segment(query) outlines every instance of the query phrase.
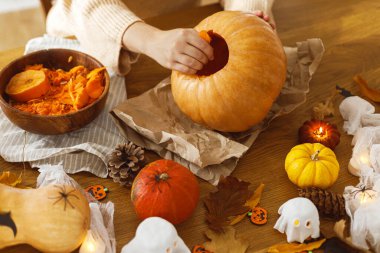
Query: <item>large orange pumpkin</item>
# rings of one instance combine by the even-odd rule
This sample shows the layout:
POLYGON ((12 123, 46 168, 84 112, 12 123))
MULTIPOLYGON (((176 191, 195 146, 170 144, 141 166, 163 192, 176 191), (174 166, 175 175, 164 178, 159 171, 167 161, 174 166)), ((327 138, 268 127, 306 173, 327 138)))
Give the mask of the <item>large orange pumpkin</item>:
POLYGON ((197 205, 199 198, 199 186, 196 178, 188 169, 173 161, 169 160, 159 160, 149 164, 140 171, 133 183, 131 193, 131 198, 137 214, 140 219, 144 219, 150 217, 160 217, 165 219, 174 224, 178 224, 186 220, 191 216, 197 205))
POLYGON ((205 65, 203 69, 194 75, 187 75, 174 70, 171 75, 172 91, 176 103, 183 113, 189 117, 195 122, 220 131, 231 132, 244 131, 259 123, 264 119, 281 90, 286 79, 286 57, 280 41, 275 32, 268 23, 252 14, 232 11, 222 11, 208 17, 194 28, 198 31, 207 31, 211 38, 210 44, 214 49, 214 60, 205 65))

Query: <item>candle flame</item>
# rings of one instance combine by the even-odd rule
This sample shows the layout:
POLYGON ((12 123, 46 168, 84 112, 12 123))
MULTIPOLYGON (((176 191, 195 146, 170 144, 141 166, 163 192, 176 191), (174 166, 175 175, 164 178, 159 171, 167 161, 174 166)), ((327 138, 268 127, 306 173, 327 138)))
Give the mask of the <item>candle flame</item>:
POLYGON ((319 128, 315 129, 313 133, 314 133, 314 135, 318 138, 325 138, 327 134, 325 130, 322 126, 319 126, 319 128))

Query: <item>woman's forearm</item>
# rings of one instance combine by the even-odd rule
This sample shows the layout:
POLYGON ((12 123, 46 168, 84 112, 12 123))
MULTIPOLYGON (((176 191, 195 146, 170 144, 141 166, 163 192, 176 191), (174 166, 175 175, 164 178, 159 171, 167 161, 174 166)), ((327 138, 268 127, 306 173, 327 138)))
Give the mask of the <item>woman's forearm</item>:
POLYGON ((136 22, 136 23, 132 25, 125 31, 123 36, 122 39, 122 43, 125 48, 133 52, 143 54, 148 54, 149 49, 150 45, 149 45, 152 40, 156 35, 156 33, 160 31, 160 30, 143 22, 136 22))

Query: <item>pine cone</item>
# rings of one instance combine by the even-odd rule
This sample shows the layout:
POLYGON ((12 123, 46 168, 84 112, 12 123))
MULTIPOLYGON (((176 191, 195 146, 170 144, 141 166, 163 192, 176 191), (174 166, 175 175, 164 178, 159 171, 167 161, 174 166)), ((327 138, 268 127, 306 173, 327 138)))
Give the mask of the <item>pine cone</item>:
POLYGON ((318 210, 320 215, 331 218, 335 220, 339 220, 347 217, 345 206, 345 201, 342 195, 325 190, 314 188, 299 189, 299 196, 304 197, 310 199, 314 203, 318 210))
POLYGON ((144 164, 144 149, 136 145, 132 141, 124 144, 119 144, 111 154, 107 156, 108 175, 112 178, 114 182, 117 182, 124 186, 131 188, 133 181, 143 166, 144 164))

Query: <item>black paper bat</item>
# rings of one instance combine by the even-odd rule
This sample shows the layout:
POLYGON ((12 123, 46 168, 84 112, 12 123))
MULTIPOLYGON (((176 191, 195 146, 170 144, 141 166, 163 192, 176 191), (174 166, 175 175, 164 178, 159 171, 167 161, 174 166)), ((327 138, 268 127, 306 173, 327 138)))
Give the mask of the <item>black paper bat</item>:
POLYGON ((9 213, 0 213, 0 226, 4 226, 9 227, 13 232, 15 238, 17 233, 17 229, 16 225, 13 220, 11 216, 11 212, 7 212, 9 213))

